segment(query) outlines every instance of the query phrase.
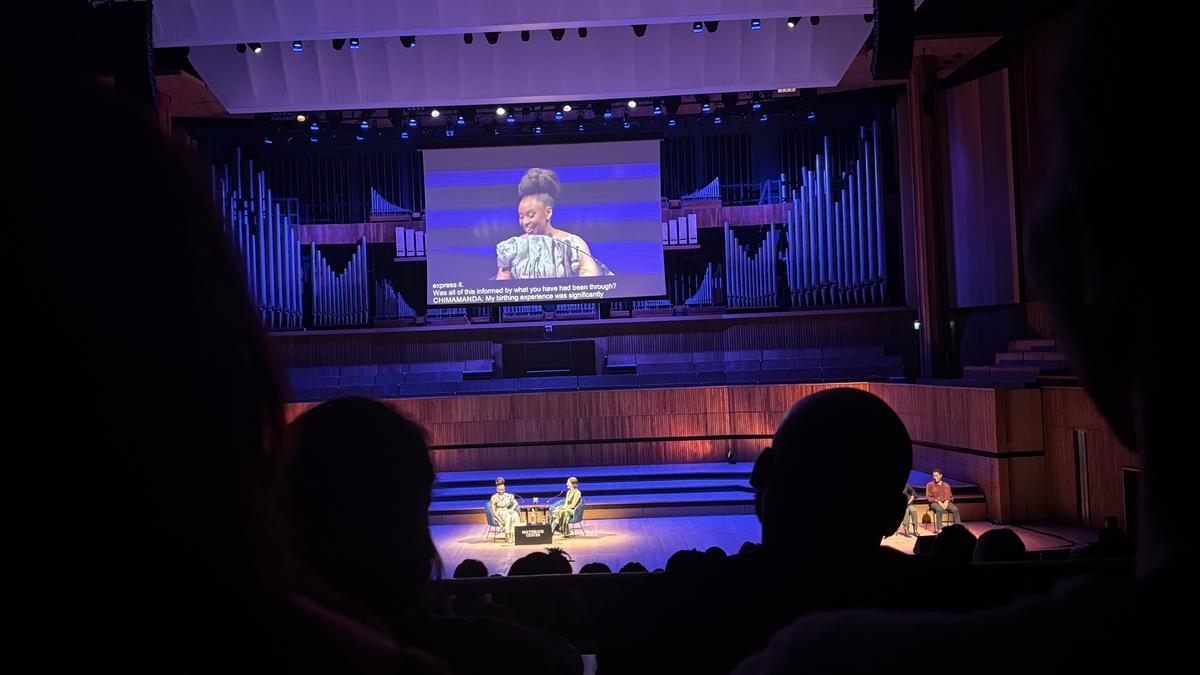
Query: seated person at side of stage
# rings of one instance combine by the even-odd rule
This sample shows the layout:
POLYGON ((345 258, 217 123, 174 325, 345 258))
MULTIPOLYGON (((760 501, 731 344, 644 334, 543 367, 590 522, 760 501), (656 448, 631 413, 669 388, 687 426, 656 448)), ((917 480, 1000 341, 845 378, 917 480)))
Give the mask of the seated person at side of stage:
POLYGON ((953 524, 961 524, 961 517, 958 509, 953 501, 953 495, 950 485, 943 481, 943 474, 939 469, 935 469, 932 474, 933 480, 927 484, 925 495, 931 509, 934 513, 934 520, 935 532, 940 532, 942 528, 942 515, 947 512, 951 514, 953 524))
POLYGON ((578 487, 578 479, 574 477, 569 477, 566 484, 567 490, 564 500, 553 512, 554 531, 565 536, 570 536, 570 522, 581 499, 581 493, 578 487))
POLYGON ((496 480, 496 493, 491 497, 490 504, 491 511, 509 543, 514 542, 514 528, 519 519, 517 502, 513 495, 506 492, 505 480, 499 476, 496 480))

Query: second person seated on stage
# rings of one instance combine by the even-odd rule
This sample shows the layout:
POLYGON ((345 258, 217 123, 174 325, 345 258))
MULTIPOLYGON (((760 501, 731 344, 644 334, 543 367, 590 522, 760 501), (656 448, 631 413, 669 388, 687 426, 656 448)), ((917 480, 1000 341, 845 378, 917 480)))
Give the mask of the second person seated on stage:
POLYGON ((555 532, 564 536, 570 536, 570 523, 581 500, 581 492, 578 488, 578 479, 574 477, 569 477, 566 484, 567 491, 563 502, 555 508, 552 514, 555 532))
POLYGON ((496 493, 490 498, 490 508, 493 516, 510 544, 514 542, 514 528, 518 522, 519 518, 517 502, 513 495, 506 492, 505 481, 503 477, 497 477, 495 481, 496 487, 496 493))

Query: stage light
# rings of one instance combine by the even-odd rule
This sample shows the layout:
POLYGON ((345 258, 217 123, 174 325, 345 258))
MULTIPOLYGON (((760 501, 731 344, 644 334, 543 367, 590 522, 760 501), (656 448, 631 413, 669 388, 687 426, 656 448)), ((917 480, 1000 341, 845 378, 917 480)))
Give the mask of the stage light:
POLYGON ((647 28, 647 24, 636 24, 631 26, 635 36, 639 38, 644 36, 646 32, 647 28))
POLYGON ((264 139, 264 143, 268 145, 269 145, 273 144, 273 140, 269 137, 265 137, 264 139))
POLYGON ((556 111, 554 114, 554 119, 557 121, 562 121, 564 118, 563 113, 560 111, 556 111))
POLYGON ((349 45, 351 50, 358 50, 360 47, 360 42, 358 38, 349 38, 349 45))
POLYGON ((430 114, 432 118, 438 118, 441 114, 439 110, 437 109, 433 109, 430 114))
POLYGON ((816 113, 812 111, 810 111, 807 115, 807 120, 812 120, 816 119, 816 113))
POLYGON ((401 133, 401 137, 404 141, 409 139, 409 134, 406 130, 401 133))
POLYGON ((814 16, 810 17, 810 23, 812 26, 816 26, 820 24, 821 18, 818 16, 814 16))
POLYGON ((623 128, 628 129, 630 128, 631 124, 629 120, 625 119, 623 122, 623 128))
POLYGON ((671 127, 675 127, 676 125, 676 119, 672 118, 668 120, 668 126, 671 127))
POLYGON ((309 127, 311 131, 317 131, 319 130, 319 126, 317 122, 313 121, 310 125, 309 127))
POLYGON ((459 115, 456 120, 456 124, 460 126, 464 126, 466 123, 465 118, 461 115, 459 115))
POLYGON ((522 42, 528 42, 530 39, 530 31, 526 30, 522 30, 520 34, 520 38, 522 42))
POLYGON ((662 116, 662 107, 658 103, 653 106, 652 114, 655 116, 662 116))
POLYGON ((588 29, 585 27, 579 27, 577 33, 579 38, 587 38, 588 34, 588 29))
POLYGON ((303 44, 301 40, 294 40, 292 44, 292 51, 295 53, 301 53, 303 50, 303 44))
POLYGON ((703 30, 703 24, 699 21, 694 21, 692 29, 694 33, 701 33, 703 30))
POLYGON ((573 107, 569 104, 564 104, 562 107, 562 111, 565 112, 571 112, 573 107))
POLYGON ((473 33, 463 33, 463 40, 465 44, 469 45, 473 43, 473 33))
POLYGON ((445 130, 445 135, 448 137, 453 137, 455 134, 455 130, 451 128, 447 127, 445 130))
POLYGON ((341 38, 336 39, 332 39, 331 43, 334 50, 337 51, 341 51, 344 47, 347 39, 341 38))
POLYGON ((750 26, 751 30, 756 30, 754 31, 760 30, 761 26, 761 20, 756 18, 750 20, 750 26))
POLYGON ((244 43, 239 43, 235 45, 236 51, 240 54, 244 54, 247 50, 247 45, 244 43))
POLYGON ((768 115, 764 113, 760 116, 759 120, 760 122, 764 122, 768 121, 768 115))
POLYGON ((632 99, 630 99, 627 103, 627 107, 631 109, 636 108, 637 106, 637 101, 632 99))
POLYGON ((921 327, 921 322, 918 320, 914 320, 912 324, 912 326, 915 331, 919 331, 921 327))
POLYGON ((498 136, 500 133, 499 129, 497 128, 498 129, 493 129, 493 134, 494 136, 498 136))
POLYGON ((552 37, 554 41, 561 41, 565 34, 565 29, 558 28, 556 29, 551 29, 550 32, 552 37))
POLYGON ((416 41, 415 36, 401 36, 400 41, 404 48, 414 48, 416 45, 416 41))
POLYGON ((360 134, 356 134, 355 138, 357 142, 358 141, 363 141, 364 139, 364 137, 360 134))
POLYGON ((703 23, 705 28, 709 33, 715 33, 718 29, 719 25, 719 21, 707 21, 703 23))
POLYGON ((506 119, 507 124, 511 124, 515 123, 515 117, 511 114, 509 114, 506 119))
POLYGON ((762 102, 760 97, 757 93, 752 95, 751 100, 751 108, 756 111, 762 108, 762 102))
POLYGON ((611 110, 605 110, 602 115, 605 120, 610 119, 614 116, 611 110))
POLYGON ((507 113, 505 108, 501 106, 502 107, 497 107, 495 111, 496 116, 503 116, 507 113))
POLYGON ((484 35, 486 40, 489 44, 494 45, 497 43, 499 36, 499 32, 485 32, 484 35))
POLYGON ((538 127, 535 127, 534 132, 536 135, 540 135, 542 133, 542 129, 540 126, 536 126, 538 127))
POLYGON ((309 140, 310 140, 311 143, 315 143, 319 142, 319 141, 318 137, 314 135, 315 136, 310 136, 309 140))
POLYGON ((722 119, 720 116, 716 116, 713 121, 714 124, 718 125, 722 123, 722 119))
POLYGON ((583 132, 584 130, 584 126, 582 123, 578 125, 577 129, 579 132, 583 132))
POLYGON ((706 102, 704 102, 701 106, 701 112, 704 113, 708 113, 711 111, 711 107, 710 103, 706 102))
POLYGON ((263 50, 261 43, 253 42, 248 44, 250 48, 254 54, 261 54, 263 50))
POLYGON ((408 120, 408 125, 410 128, 414 128, 418 126, 418 122, 416 118, 411 116, 408 120))
POLYGON ((306 121, 306 115, 302 113, 300 113, 296 115, 296 121, 302 123, 306 121))
POLYGON ((801 17, 788 17, 786 24, 788 29, 793 29, 797 26, 801 19, 801 17))

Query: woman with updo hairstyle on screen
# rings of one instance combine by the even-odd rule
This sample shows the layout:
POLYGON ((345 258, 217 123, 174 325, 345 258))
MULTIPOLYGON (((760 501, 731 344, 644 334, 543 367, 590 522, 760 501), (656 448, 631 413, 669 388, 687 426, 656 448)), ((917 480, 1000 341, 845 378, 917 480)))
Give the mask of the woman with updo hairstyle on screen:
POLYGON ((555 228, 552 223, 556 199, 562 190, 556 172, 548 169, 530 168, 524 175, 516 188, 519 196, 518 217, 523 233, 500 242, 496 247, 497 261, 496 280, 600 276, 601 272, 585 240, 574 234, 555 228))

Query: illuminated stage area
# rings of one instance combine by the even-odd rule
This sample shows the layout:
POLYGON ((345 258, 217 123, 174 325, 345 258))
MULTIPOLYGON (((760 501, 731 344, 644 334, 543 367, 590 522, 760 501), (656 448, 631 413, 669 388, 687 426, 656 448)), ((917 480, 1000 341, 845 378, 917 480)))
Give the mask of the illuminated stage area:
MULTIPOLYGON (((640 562, 649 570, 663 568, 671 555, 677 551, 694 548, 702 551, 715 545, 729 554, 736 553, 745 542, 759 542, 760 526, 755 515, 714 515, 647 518, 627 518, 596 521, 586 525, 586 533, 567 538, 555 536, 553 545, 562 548, 572 561, 573 571, 578 572, 583 565, 593 562, 604 563, 615 572, 628 562, 640 562)), ((489 535, 484 524, 432 525, 431 532, 441 557, 446 576, 450 576, 456 566, 465 559, 481 560, 491 574, 505 574, 514 561, 535 551, 544 551, 546 547, 509 545, 489 535)), ((1039 524, 1013 528, 1024 543, 1027 552, 1056 552, 1064 554, 1072 547, 1095 540, 1095 532, 1039 524)), ((914 552, 915 540, 896 534, 882 541, 882 545, 908 553, 914 552)), ((984 521, 968 521, 963 524, 975 535, 1000 527, 984 521)), ((925 523, 921 536, 934 536, 925 523)), ((818 526, 814 534, 827 527, 837 527, 831 523, 818 526)))

